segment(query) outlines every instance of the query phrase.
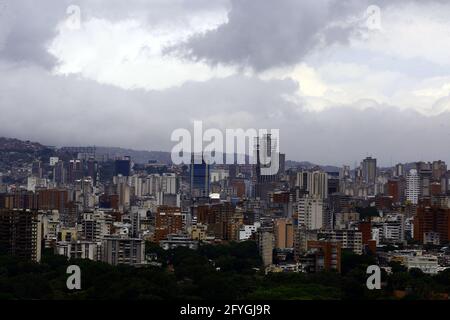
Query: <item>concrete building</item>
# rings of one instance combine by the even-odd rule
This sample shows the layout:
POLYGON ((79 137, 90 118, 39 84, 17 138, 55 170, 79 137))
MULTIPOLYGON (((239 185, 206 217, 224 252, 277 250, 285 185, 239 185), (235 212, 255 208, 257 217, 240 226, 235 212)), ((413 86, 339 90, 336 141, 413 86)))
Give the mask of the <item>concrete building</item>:
POLYGON ((65 241, 60 241, 56 243, 54 251, 56 252, 54 254, 63 255, 71 259, 87 259, 95 261, 101 260, 101 242, 79 241, 73 241, 69 242, 65 241))
POLYGON ((304 171, 297 173, 297 177, 296 186, 303 190, 308 192, 310 196, 314 196, 319 198, 324 199, 328 198, 328 175, 326 172, 316 171, 311 172, 309 171, 304 171))
POLYGON ((341 244, 341 248, 346 249, 350 249, 356 254, 362 254, 363 250, 362 239, 362 232, 355 230, 335 230, 331 231, 327 231, 320 233, 319 237, 323 237, 326 240, 334 242, 338 242, 341 244))
POLYGON ((263 265, 266 267, 271 265, 273 261, 273 242, 274 240, 273 233, 265 231, 260 231, 259 233, 258 244, 260 255, 263 261, 263 265))
POLYGON ((308 249, 306 255, 301 258, 300 259, 302 265, 302 269, 307 272, 318 272, 335 270, 336 272, 340 273, 341 269, 341 244, 337 242, 327 241, 308 241, 307 245, 308 249))
POLYGON ((437 256, 429 255, 419 255, 415 256, 409 256, 407 257, 405 266, 409 269, 408 270, 415 268, 415 269, 419 269, 423 272, 427 274, 437 274, 438 272, 438 260, 437 256))
POLYGON ((306 194, 297 200, 298 224, 303 225, 309 230, 313 230, 322 229, 324 226, 324 204, 323 199, 317 196, 311 196, 306 194))
POLYGON ((158 242, 162 240, 166 239, 169 234, 173 234, 180 233, 183 229, 183 219, 181 209, 177 207, 159 206, 156 213, 155 220, 155 241, 158 242))
POLYGON ((258 228, 260 227, 260 223, 258 222, 253 223, 255 224, 249 225, 242 225, 239 231, 239 241, 243 241, 248 240, 252 237, 253 234, 257 232, 258 228))
POLYGON ((424 243, 424 235, 431 232, 437 233, 439 237, 440 243, 444 243, 450 241, 450 209, 446 208, 442 208, 434 206, 420 205, 417 210, 417 214, 415 215, 413 224, 414 228, 414 240, 424 243))
POLYGON ((13 255, 26 260, 38 262, 41 260, 41 252, 42 236, 41 219, 37 212, 38 211, 11 209, 0 209, 0 253, 13 255))
POLYGON ((376 180, 377 174, 377 162, 376 158, 368 157, 363 160, 361 167, 362 167, 362 173, 363 181, 369 184, 374 184, 376 180))
POLYGON ((198 248, 198 241, 196 241, 192 239, 187 235, 181 234, 169 234, 166 240, 161 240, 159 243, 160 247, 164 249, 165 250, 173 249, 179 247, 183 247, 195 250, 198 248))
POLYGON ((140 265, 144 264, 145 258, 144 251, 145 253, 145 247, 144 240, 135 238, 131 238, 116 236, 106 236, 102 241, 102 261, 114 265, 124 264, 129 265, 140 265))
POLYGON ((294 228, 293 223, 291 219, 284 218, 280 218, 275 220, 274 226, 275 246, 276 249, 285 249, 294 247, 294 228))
POLYGON ((420 178, 416 169, 411 169, 407 175, 406 180, 406 200, 413 204, 418 204, 419 197, 420 191, 420 178))
POLYGON ((102 211, 95 211, 93 212, 85 212, 82 217, 81 224, 81 231, 80 238, 87 241, 96 242, 101 241, 104 236, 111 234, 112 218, 110 215, 108 215, 102 211))

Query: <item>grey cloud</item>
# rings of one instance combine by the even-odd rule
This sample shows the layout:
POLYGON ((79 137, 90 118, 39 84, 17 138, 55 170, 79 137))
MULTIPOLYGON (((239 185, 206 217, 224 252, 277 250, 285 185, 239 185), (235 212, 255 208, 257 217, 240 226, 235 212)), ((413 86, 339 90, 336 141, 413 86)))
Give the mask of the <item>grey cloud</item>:
POLYGON ((49 69, 57 63, 56 59, 47 50, 47 46, 57 34, 57 24, 67 18, 67 8, 71 5, 76 5, 80 7, 82 21, 91 17, 108 19, 112 21, 130 18, 137 18, 149 26, 165 21, 185 19, 191 14, 200 11, 214 10, 226 5, 225 0, 208 1, 204 0, 175 0, 171 1, 149 0, 51 0, 0 0, 0 58, 18 63, 34 63, 49 69))
MULTIPOLYGON (((231 6, 228 23, 222 25, 217 29, 191 38, 187 43, 168 50, 191 58, 195 60, 203 60, 215 65, 220 63, 248 67, 260 71, 275 67, 295 64, 299 62, 309 54, 322 48, 336 43, 347 44, 351 36, 360 36, 362 28, 366 28, 367 10, 370 5, 377 5, 382 9, 388 6, 394 6, 409 2, 424 2, 416 0, 401 0, 393 2, 386 0, 373 1, 369 0, 305 0, 253 1, 231 0, 231 6)), ((440 0, 430 0, 430 2, 444 2, 440 0)))
POLYGON ((0 32, 0 58, 21 63, 36 63, 46 67, 50 67, 55 64, 55 59, 48 53, 46 48, 47 42, 53 38, 56 34, 56 28, 57 22, 63 18, 65 14, 65 0, 41 1, 37 2, 32 0, 3 0, 3 7, 0 32))
POLYGON ((375 155, 383 166, 398 161, 412 161, 420 159, 435 159, 450 160, 443 142, 450 136, 450 113, 443 113, 437 116, 425 117, 413 111, 402 111, 395 107, 380 106, 375 103, 359 103, 369 107, 361 111, 355 108, 335 108, 321 112, 310 112, 282 98, 295 92, 297 86, 292 81, 284 80, 263 81, 252 77, 237 76, 205 82, 189 82, 180 87, 161 91, 126 90, 72 77, 53 76, 40 67, 23 67, 19 69, 12 69, 3 64, 0 68, 2 75, 0 79, 0 110, 2 117, 0 121, 0 135, 35 140, 51 145, 97 145, 131 147, 137 149, 170 151, 174 144, 170 139, 171 132, 178 128, 192 129, 192 120, 204 120, 205 127, 230 128, 253 128, 280 129, 282 151, 286 152, 289 159, 311 161, 322 164, 352 164, 369 154, 375 155))
POLYGON ((189 55, 195 59, 208 61, 213 64, 221 63, 248 66, 258 70, 264 70, 271 67, 295 64, 312 50, 325 42, 329 44, 336 42, 347 41, 349 35, 353 30, 340 24, 330 28, 330 23, 338 21, 356 12, 363 13, 364 5, 349 1, 321 0, 307 0, 303 1, 291 0, 269 1, 248 1, 232 0, 231 10, 229 14, 229 22, 210 32, 192 38, 181 50, 187 51, 189 55))

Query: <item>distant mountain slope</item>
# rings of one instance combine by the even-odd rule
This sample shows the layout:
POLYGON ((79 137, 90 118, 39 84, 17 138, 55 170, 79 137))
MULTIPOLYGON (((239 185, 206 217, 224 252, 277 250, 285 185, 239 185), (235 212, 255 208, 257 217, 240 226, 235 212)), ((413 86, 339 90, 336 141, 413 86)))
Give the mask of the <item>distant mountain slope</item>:
MULTIPOLYGON (((58 155, 58 148, 43 145, 37 142, 23 141, 18 139, 10 138, 0 137, 0 169, 11 166, 12 163, 18 164, 17 162, 31 163, 34 159, 43 157, 45 160, 51 155, 58 155)), ((99 158, 107 158, 112 159, 119 157, 130 156, 133 162, 143 164, 153 161, 160 163, 168 164, 172 163, 171 158, 171 153, 163 151, 147 151, 116 147, 96 147, 96 156, 99 158)), ((303 162, 286 160, 286 169, 291 168, 297 168, 310 169, 319 166, 313 163, 304 161, 303 162)), ((328 172, 339 172, 339 167, 324 165, 319 167, 328 172)))
POLYGON ((7 171, 14 167, 22 167, 31 163, 34 159, 39 158, 47 158, 53 151, 53 150, 41 144, 36 142, 24 141, 12 138, 0 137, 0 171, 7 171))
POLYGON ((170 152, 156 151, 142 151, 122 148, 114 147, 96 147, 96 156, 101 157, 106 157, 112 159, 117 157, 130 156, 133 162, 142 164, 147 163, 151 160, 155 160, 160 163, 171 164, 171 156, 170 152))
POLYGON ((285 165, 286 169, 295 168, 293 169, 299 168, 307 170, 311 169, 315 167, 319 167, 326 172, 339 172, 340 168, 335 166, 325 165, 318 165, 307 161, 297 162, 299 161, 286 160, 286 161, 285 165))
POLYGON ((49 148, 36 142, 24 141, 13 138, 0 137, 0 151, 7 152, 16 152, 33 153, 42 151, 46 149, 48 149, 49 148))

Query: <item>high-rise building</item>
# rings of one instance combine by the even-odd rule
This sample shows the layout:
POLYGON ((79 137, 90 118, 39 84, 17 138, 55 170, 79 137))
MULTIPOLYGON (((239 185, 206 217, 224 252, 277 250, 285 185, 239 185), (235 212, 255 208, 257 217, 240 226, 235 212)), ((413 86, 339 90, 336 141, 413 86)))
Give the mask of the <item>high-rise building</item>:
POLYGON ((77 180, 78 180, 82 179, 83 175, 83 165, 82 160, 70 160, 67 172, 67 177, 68 183, 72 184, 77 180))
POLYGON ((159 206, 156 213, 155 218, 155 233, 154 237, 156 242, 166 239, 169 234, 174 234, 178 233, 183 230, 183 220, 182 216, 181 209, 177 207, 159 206))
POLYGON ((434 206, 429 206, 425 204, 419 206, 413 223, 414 229, 414 240, 419 241, 423 244, 426 234, 433 233, 437 234, 441 243, 445 243, 450 241, 450 209, 446 208, 442 208, 434 206))
POLYGON ((108 216, 102 211, 96 212, 89 212, 83 213, 81 221, 81 232, 80 234, 82 239, 87 241, 96 242, 101 241, 105 235, 108 235, 112 232, 110 232, 112 221, 112 217, 109 222, 108 216))
POLYGON ((420 182, 420 186, 419 197, 421 198, 425 198, 430 197, 431 193, 430 192, 430 188, 432 180, 432 164, 429 162, 419 162, 416 164, 420 182))
POLYGON ((311 196, 306 194, 301 197, 299 197, 297 201, 298 225, 304 226, 309 230, 313 230, 322 229, 324 226, 324 221, 325 217, 324 212, 324 204, 323 199, 317 196, 311 196))
POLYGON ((294 228, 293 223, 291 219, 284 218, 280 218, 275 220, 274 226, 275 234, 275 248, 280 249, 293 248, 294 244, 294 228))
POLYGON ((400 164, 396 164, 394 172, 394 176, 397 177, 401 177, 405 175, 405 171, 404 164, 398 163, 400 164))
POLYGON ((386 186, 386 194, 390 197, 392 198, 392 202, 395 203, 401 202, 400 201, 400 182, 398 178, 392 178, 394 179, 389 179, 386 186))
POLYGON ((204 160, 203 156, 193 154, 191 158, 190 175, 190 180, 191 192, 192 196, 196 197, 209 196, 210 190, 210 169, 209 165, 204 160))
POLYGON ((255 138, 254 156, 256 159, 256 163, 254 167, 254 174, 253 172, 255 190, 254 191, 256 197, 262 200, 268 200, 269 193, 274 190, 274 184, 280 177, 281 173, 284 173, 284 164, 285 158, 279 154, 278 145, 279 142, 277 138, 272 137, 272 134, 265 134, 255 138), (279 164, 281 160, 283 163, 279 164))
POLYGON ((406 200, 413 204, 418 204, 419 197, 420 191, 420 179, 418 173, 416 169, 411 169, 407 175, 406 180, 406 200))
POLYGON ((256 137, 256 146, 255 150, 256 154, 256 173, 257 179, 259 183, 264 182, 273 181, 277 179, 277 176, 280 170, 280 155, 278 151, 278 139, 273 139, 272 134, 265 134, 260 137, 256 137))
POLYGON ((65 184, 67 182, 66 171, 64 167, 64 162, 61 160, 60 160, 56 162, 53 169, 53 180, 56 184, 61 185, 65 184))
POLYGON ((64 189, 44 189, 37 192, 38 196, 38 203, 39 209, 47 211, 52 210, 57 210, 61 213, 63 213, 67 207, 68 201, 68 191, 64 189))
POLYGON ((126 177, 130 176, 131 170, 131 161, 130 157, 127 157, 127 156, 122 159, 116 159, 114 168, 115 168, 114 172, 115 176, 120 176, 118 175, 126 176, 126 177))
POLYGON ((41 161, 37 160, 32 162, 32 176, 38 178, 42 178, 43 172, 42 164, 41 161))
POLYGON ((131 189, 128 176, 124 176, 120 175, 114 177, 113 181, 116 188, 116 193, 118 196, 119 203, 118 204, 120 210, 126 210, 130 205, 131 189))
POLYGON ((229 202, 224 202, 210 206, 208 210, 209 214, 208 220, 210 221, 208 224, 208 230, 212 231, 216 238, 224 240, 233 240, 238 237, 239 226, 236 226, 233 222, 238 216, 236 212, 235 207, 229 202))
POLYGON ((0 209, 0 252, 3 254, 13 255, 26 260, 39 262, 41 258, 41 250, 42 240, 41 223, 37 211, 9 209, 0 209))
POLYGON ((272 264, 273 260, 273 242, 274 238, 273 233, 266 231, 260 230, 258 233, 258 244, 260 255, 261 256, 263 261, 263 265, 266 267, 272 264))
POLYGON ((433 180, 438 181, 440 181, 441 177, 447 172, 447 166, 445 162, 440 160, 436 161, 433 161, 432 166, 432 174, 433 180))
POLYGON ((369 184, 373 184, 376 182, 377 172, 377 162, 376 158, 368 157, 363 160, 362 165, 362 175, 364 182, 368 183, 369 184))
POLYGON ((92 178, 91 179, 93 180, 93 184, 96 185, 97 185, 98 172, 98 164, 96 160, 92 158, 90 158, 87 162, 87 176, 92 178))
POLYGON ((339 179, 350 179, 351 177, 351 172, 350 167, 351 166, 345 165, 340 169, 339 174, 339 179))
POLYGON ((326 231, 321 234, 325 239, 334 242, 340 242, 342 249, 348 249, 352 250, 356 254, 362 254, 363 244, 362 236, 362 232, 357 230, 334 230, 332 231, 326 231))
POLYGON ((144 240, 135 238, 130 238, 115 236, 108 236, 103 239, 102 243, 103 252, 102 257, 102 261, 108 263, 112 265, 118 265, 122 264, 129 265, 140 265, 144 263, 145 259, 145 247, 144 240))
POLYGON ((176 194, 178 190, 178 183, 177 179, 176 174, 172 173, 165 173, 162 175, 161 184, 161 191, 167 194, 176 194))
POLYGON ((297 174, 297 180, 296 185, 301 189, 308 192, 310 196, 315 196, 324 199, 328 198, 328 175, 326 172, 318 171, 303 171, 298 173, 297 174))
POLYGON ((340 273, 341 269, 341 244, 337 242, 329 241, 325 241, 308 241, 307 243, 308 253, 305 258, 307 267, 307 272, 314 272, 329 271, 333 270, 340 273))

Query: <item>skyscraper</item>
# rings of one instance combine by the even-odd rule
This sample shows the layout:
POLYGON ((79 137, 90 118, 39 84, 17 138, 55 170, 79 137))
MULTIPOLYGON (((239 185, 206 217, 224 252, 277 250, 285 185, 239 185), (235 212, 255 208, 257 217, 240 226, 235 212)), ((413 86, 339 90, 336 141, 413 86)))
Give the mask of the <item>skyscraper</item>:
POLYGON ((0 209, 0 253, 5 254, 14 255, 20 258, 27 260, 39 262, 41 258, 41 241, 42 239, 40 223, 38 215, 36 211, 27 210, 5 209, 0 209))
POLYGON ((275 236, 275 248, 280 249, 293 248, 294 236, 294 226, 292 220, 287 218, 280 218, 275 220, 274 226, 275 236))
POLYGON ((83 164, 81 160, 70 160, 68 169, 67 176, 68 183, 72 184, 77 180, 78 180, 82 179, 83 175, 83 164))
POLYGON ((362 174, 364 182, 368 183, 369 184, 374 184, 376 180, 377 172, 377 162, 376 158, 368 157, 362 161, 362 174))
POLYGON ((129 157, 125 157, 122 159, 116 159, 115 162, 115 168, 114 173, 115 171, 115 176, 121 175, 126 177, 130 176, 131 166, 131 161, 129 157))
POLYGON ((405 169, 403 164, 400 163, 395 166, 394 176, 396 177, 400 177, 405 175, 404 174, 405 169))
POLYGON ((301 172, 297 173, 297 186, 301 189, 308 192, 312 196, 316 196, 322 199, 328 198, 328 175, 326 172, 318 171, 312 171, 314 172, 306 171, 301 172))
POLYGON ((447 243, 450 239, 450 209, 446 208, 442 208, 433 206, 424 205, 420 205, 417 214, 414 218, 414 239, 423 243, 425 238, 427 234, 431 233, 435 233, 439 237, 440 243, 447 243))
MULTIPOLYGON (((280 156, 278 152, 278 139, 273 139, 271 134, 265 134, 260 137, 256 137, 255 145, 256 169, 256 175, 258 183, 268 182, 276 180, 278 174, 280 170, 280 156)), ((284 161, 284 154, 283 156, 283 163, 284 161)))
POLYGON ((406 178, 406 197, 407 201, 409 201, 413 204, 417 204, 418 202, 420 190, 420 181, 418 173, 416 169, 411 169, 408 174, 406 178))
POLYGON ((430 195, 430 188, 432 180, 432 164, 429 162, 418 162, 416 165, 419 177, 420 184, 419 191, 419 197, 429 197, 430 195))
POLYGON ((322 229, 324 226, 324 206, 323 199, 318 196, 311 196, 306 194, 299 198, 297 203, 298 219, 298 226, 305 226, 307 230, 313 230, 322 229))
POLYGON ((64 167, 64 162, 61 160, 59 160, 59 161, 55 163, 53 170, 53 181, 59 185, 65 184, 66 182, 66 171, 64 167))
POLYGON ((209 196, 210 184, 210 170, 209 165, 204 160, 203 156, 193 154, 191 158, 190 174, 190 178, 191 194, 194 196, 209 196))

